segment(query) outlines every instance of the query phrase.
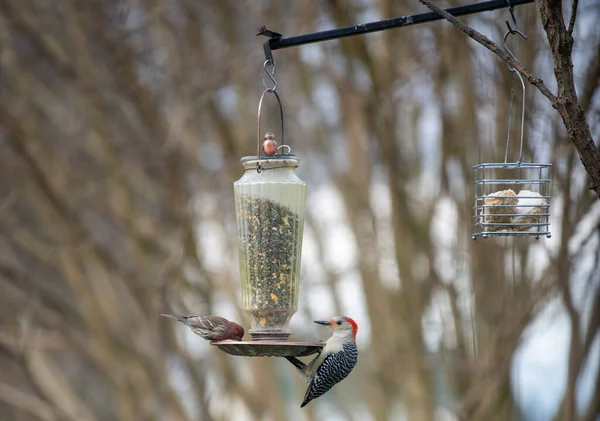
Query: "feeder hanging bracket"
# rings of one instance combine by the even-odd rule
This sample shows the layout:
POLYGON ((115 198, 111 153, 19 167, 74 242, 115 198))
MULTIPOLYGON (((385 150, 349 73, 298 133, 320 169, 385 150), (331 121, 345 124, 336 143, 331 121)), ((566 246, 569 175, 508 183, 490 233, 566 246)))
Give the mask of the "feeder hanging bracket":
MULTIPOLYGON (((272 51, 279 49, 292 47, 358 35, 390 29, 409 26, 444 19, 435 12, 428 12, 419 14, 411 15, 340 28, 284 38, 282 34, 269 30, 264 25, 256 35, 262 35, 270 38, 263 44, 266 60, 270 60, 274 62, 272 51)), ((513 11, 515 6, 533 3, 535 0, 492 0, 446 9, 444 10, 454 16, 459 16, 473 14, 500 9, 508 7, 514 20, 514 16, 513 11)))

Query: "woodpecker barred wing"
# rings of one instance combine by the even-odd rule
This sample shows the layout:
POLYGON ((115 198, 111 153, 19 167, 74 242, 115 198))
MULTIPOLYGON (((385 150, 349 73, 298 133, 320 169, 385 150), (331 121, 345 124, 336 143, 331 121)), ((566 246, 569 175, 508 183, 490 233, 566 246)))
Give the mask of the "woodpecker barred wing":
POLYGON ((329 355, 325 358, 313 377, 307 390, 301 407, 303 407, 312 400, 319 397, 331 389, 334 385, 338 383, 348 376, 356 364, 358 359, 358 351, 355 343, 344 343, 341 351, 329 355))

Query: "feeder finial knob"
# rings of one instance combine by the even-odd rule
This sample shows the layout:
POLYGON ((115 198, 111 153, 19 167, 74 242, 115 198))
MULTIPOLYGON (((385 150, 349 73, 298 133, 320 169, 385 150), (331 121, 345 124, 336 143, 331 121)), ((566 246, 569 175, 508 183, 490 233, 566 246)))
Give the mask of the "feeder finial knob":
POLYGON ((271 156, 271 155, 275 155, 277 153, 278 147, 274 134, 270 132, 267 132, 264 137, 264 139, 265 139, 263 143, 262 148, 265 154, 271 156))

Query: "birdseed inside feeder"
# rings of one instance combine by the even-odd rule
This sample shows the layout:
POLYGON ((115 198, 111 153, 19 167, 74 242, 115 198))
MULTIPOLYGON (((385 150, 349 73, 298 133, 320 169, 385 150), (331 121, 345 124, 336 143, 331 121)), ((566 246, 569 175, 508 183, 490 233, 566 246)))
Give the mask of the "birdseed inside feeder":
POLYGON ((241 161, 245 170, 244 174, 234 185, 238 233, 240 269, 242 281, 242 291, 243 309, 250 317, 251 328, 249 332, 253 339, 287 339, 290 333, 289 324, 291 318, 298 308, 298 298, 302 239, 305 207, 306 185, 297 175, 295 170, 300 160, 291 154, 256 156, 243 157, 241 161))
POLYGON ((306 190, 306 184, 297 175, 295 171, 299 164, 299 159, 290 153, 290 148, 286 144, 287 153, 280 154, 273 135, 268 132, 260 149, 265 155, 250 156, 240 159, 245 170, 242 177, 234 183, 234 190, 237 221, 243 310, 250 316, 250 333, 252 341, 223 341, 211 343, 230 355, 255 357, 264 356, 306 356, 319 352, 323 348, 323 343, 307 342, 288 342, 290 319, 297 310, 300 278, 300 269, 306 190))

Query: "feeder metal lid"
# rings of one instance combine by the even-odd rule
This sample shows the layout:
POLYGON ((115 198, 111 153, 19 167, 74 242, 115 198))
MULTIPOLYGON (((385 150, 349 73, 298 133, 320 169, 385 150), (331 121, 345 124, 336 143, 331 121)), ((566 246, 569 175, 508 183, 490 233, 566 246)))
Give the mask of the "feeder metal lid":
POLYGON ((241 158, 240 162, 242 163, 245 169, 255 169, 260 157, 260 162, 264 169, 276 167, 299 167, 299 159, 295 155, 291 154, 287 154, 285 155, 280 155, 270 156, 266 155, 256 156, 248 156, 241 158))

